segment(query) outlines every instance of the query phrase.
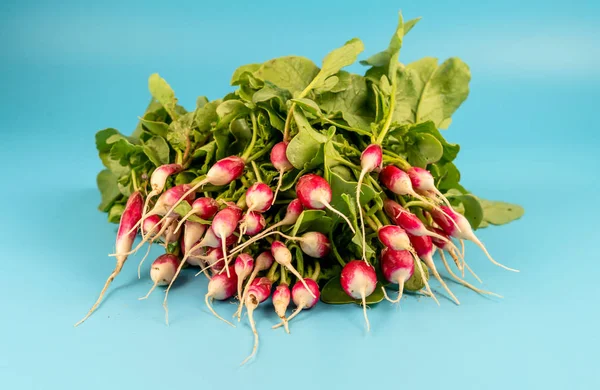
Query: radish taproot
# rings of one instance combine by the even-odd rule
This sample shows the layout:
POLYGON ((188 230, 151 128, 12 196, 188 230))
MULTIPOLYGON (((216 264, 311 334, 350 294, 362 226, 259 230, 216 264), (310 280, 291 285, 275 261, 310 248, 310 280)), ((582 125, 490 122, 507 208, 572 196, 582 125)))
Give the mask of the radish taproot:
POLYGON ((134 192, 129 197, 124 210, 121 216, 116 241, 116 256, 117 262, 115 268, 107 280, 97 300, 84 318, 74 325, 78 326, 91 316, 101 302, 106 291, 114 279, 121 271, 137 234, 137 228, 133 228, 138 225, 142 217, 144 201, 141 192, 134 192))
POLYGON ((366 298, 374 292, 377 284, 377 276, 375 271, 372 266, 361 260, 354 260, 347 263, 341 271, 340 280, 342 288, 347 295, 354 299, 358 299, 362 300, 363 311, 367 329, 367 331, 370 331, 370 325, 367 313, 366 298))
POLYGON ((214 316, 233 327, 235 327, 235 325, 221 317, 214 309, 211 305, 211 301, 214 299, 224 301, 234 296, 236 291, 237 279, 235 272, 228 272, 230 273, 216 275, 211 278, 208 284, 208 290, 205 296, 205 302, 208 308, 214 316))
POLYGON ((398 284, 399 290, 398 297, 395 299, 390 299, 383 285, 382 288, 385 298, 392 303, 399 303, 402 297, 405 283, 413 276, 415 268, 414 259, 413 255, 407 250, 395 250, 389 247, 383 249, 381 253, 381 267, 384 277, 391 283, 398 284))
POLYGON ((200 218, 204 220, 208 220, 212 218, 217 213, 219 209, 219 205, 213 198, 207 197, 202 197, 193 201, 191 210, 184 216, 182 217, 177 226, 176 231, 178 231, 185 222, 193 215, 195 215, 200 218))
MULTIPOLYGON (((285 244, 279 241, 274 241, 271 245, 271 253, 276 262, 287 269, 303 283, 308 291, 312 294, 312 290, 310 290, 303 278, 292 264, 292 255, 290 251, 285 244)), ((314 294, 313 297, 317 297, 314 294)))
POLYGON ((286 283, 280 283, 276 288, 272 295, 272 302, 276 313, 281 320, 284 324, 285 331, 289 334, 290 333, 288 324, 288 320, 286 316, 286 312, 290 302, 291 298, 291 293, 289 287, 286 283))
POLYGON ((276 199, 278 193, 281 188, 283 180, 283 176, 285 172, 292 170, 294 168, 288 159, 286 154, 288 142, 283 141, 274 145, 271 151, 270 156, 270 160, 272 164, 279 173, 277 186, 275 192, 273 196, 272 203, 274 203, 276 199))
POLYGON ((244 303, 247 297, 248 291, 249 293, 249 288, 252 284, 257 276, 259 272, 267 270, 272 266, 275 261, 271 251, 264 251, 256 258, 253 270, 248 279, 248 281, 241 298, 237 309, 234 315, 238 317, 238 321, 240 321, 244 303))
POLYGON ((291 291, 292 300, 297 307, 287 320, 271 327, 274 329, 284 326, 301 312, 301 311, 313 308, 318 303, 320 296, 320 292, 318 284, 311 278, 303 278, 296 282, 291 291))
POLYGON ((258 279, 255 279, 251 284, 248 291, 248 296, 246 297, 244 302, 248 313, 248 318, 254 337, 254 345, 251 354, 240 364, 243 365, 256 355, 259 343, 259 336, 256 328, 256 324, 253 315, 254 311, 260 303, 264 302, 270 295, 272 285, 272 281, 266 277, 262 277, 258 279))
POLYGON ((168 285, 174 278, 178 267, 180 263, 180 261, 178 257, 172 254, 163 254, 156 259, 152 264, 150 274, 151 280, 155 283, 144 297, 139 298, 139 300, 147 299, 157 286, 161 286, 168 285))

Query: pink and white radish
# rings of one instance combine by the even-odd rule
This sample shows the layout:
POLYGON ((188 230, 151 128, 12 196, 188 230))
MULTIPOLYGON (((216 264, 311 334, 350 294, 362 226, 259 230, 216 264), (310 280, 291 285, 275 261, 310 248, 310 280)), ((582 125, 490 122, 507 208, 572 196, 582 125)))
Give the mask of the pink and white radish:
POLYGON ((252 211, 246 213, 243 219, 244 228, 242 232, 244 233, 240 232, 240 240, 243 234, 247 234, 246 235, 251 237, 255 236, 264 230, 266 226, 266 221, 264 215, 258 212, 252 211))
POLYGON ((211 184, 217 186, 222 186, 227 185, 241 177, 244 171, 246 162, 243 158, 236 156, 230 156, 217 161, 208 171, 206 177, 194 185, 188 185, 188 190, 177 199, 172 204, 166 213, 167 215, 173 213, 178 204, 189 196, 194 194, 198 189, 207 184, 211 184))
POLYGON ((261 182, 257 182, 248 188, 245 195, 246 204, 248 208, 248 211, 255 211, 261 213, 268 211, 272 205, 274 197, 272 189, 266 184, 261 182))
POLYGON ((208 220, 212 218, 217 213, 219 209, 219 205, 213 198, 207 197, 202 197, 195 200, 192 204, 192 208, 186 215, 182 217, 176 229, 177 232, 185 222, 193 215, 195 215, 200 218, 204 220, 208 220))
POLYGON ((229 274, 229 263, 227 253, 227 238, 232 237, 242 216, 242 210, 236 206, 230 205, 216 214, 212 222, 211 227, 216 237, 220 239, 224 258, 224 266, 229 274))
POLYGON ((226 274, 218 274, 211 278, 208 284, 208 291, 205 297, 205 302, 208 308, 214 316, 233 327, 236 327, 232 323, 226 320, 216 313, 214 309, 210 304, 213 299, 224 301, 234 296, 236 291, 237 275, 233 272, 229 272, 226 274))
POLYGON ((197 222, 190 221, 186 221, 184 229, 182 251, 185 257, 189 258, 188 263, 192 265, 199 266, 197 262, 193 261, 195 253, 191 253, 192 248, 199 243, 207 229, 207 225, 202 224, 197 222))
POLYGON ((273 293, 272 298, 272 302, 276 313, 282 321, 284 325, 285 331, 289 334, 288 320, 286 316, 286 312, 290 302, 291 298, 291 293, 289 288, 286 283, 280 283, 277 287, 273 293))
POLYGON ((332 199, 332 192, 329 184, 323 177, 313 174, 306 174, 299 179, 296 185, 296 192, 299 200, 306 209, 320 210, 327 209, 336 214, 346 221, 352 232, 356 234, 355 230, 350 221, 346 216, 331 206, 330 203, 332 199))
POLYGON ((233 317, 238 316, 238 322, 241 318, 241 314, 243 310, 243 306, 249 292, 249 287, 251 286, 259 272, 267 270, 272 266, 275 261, 273 256, 270 251, 264 251, 256 258, 254 267, 251 273, 241 299, 237 310, 233 317))
POLYGON ((425 169, 417 167, 410 167, 407 171, 411 181, 412 187, 416 190, 424 193, 431 192, 438 196, 447 206, 451 206, 448 200, 436 187, 435 184, 434 179, 430 172, 425 169))
POLYGON ((388 165, 383 168, 379 174, 379 179, 382 184, 392 192, 400 196, 408 195, 418 199, 428 205, 441 211, 441 210, 438 206, 416 192, 413 188, 411 178, 408 173, 393 165, 388 165))
POLYGON ((313 308, 318 302, 320 297, 319 285, 311 278, 303 278, 294 284, 291 293, 292 299, 297 308, 294 311, 287 320, 280 323, 272 327, 274 329, 284 326, 302 311, 313 308))
POLYGON ((96 309, 102 300, 106 291, 114 279, 121 271, 137 234, 137 228, 133 227, 138 225, 142 217, 144 201, 140 192, 136 191, 130 195, 120 219, 119 227, 116 240, 116 258, 117 260, 115 268, 107 280, 97 300, 84 318, 74 325, 77 326, 84 322, 96 309))
POLYGON ((156 259, 152 264, 150 271, 150 276, 154 284, 145 296, 138 299, 142 300, 147 299, 157 286, 163 286, 169 284, 173 279, 180 263, 180 261, 178 257, 172 254, 163 254, 156 259))
POLYGON ((375 290, 377 283, 377 276, 375 270, 370 265, 363 261, 359 260, 353 260, 346 264, 342 270, 340 277, 341 287, 352 299, 361 299, 363 308, 364 316, 368 332, 370 329, 370 325, 367 314, 366 297, 370 296, 375 290))
POLYGON ((254 280, 249 287, 248 294, 244 302, 248 313, 248 318, 254 337, 254 345, 251 354, 240 364, 243 365, 252 358, 256 354, 259 343, 259 337, 253 315, 254 311, 260 303, 264 302, 270 295, 272 283, 270 279, 266 277, 261 277, 261 278, 254 280))
POLYGON ((242 297, 242 288, 244 280, 251 275, 252 271, 254 267, 254 260, 252 256, 243 252, 242 254, 238 255, 234 263, 234 269, 238 279, 237 286, 237 295, 241 303, 242 297))
POLYGON ((312 293, 302 276, 298 272, 292 264, 292 255, 286 245, 279 241, 274 241, 271 245, 271 253, 276 262, 287 269, 303 283, 308 291, 312 293))
POLYGON ((492 263, 507 270, 515 272, 519 272, 519 270, 507 267, 493 259, 483 244, 475 234, 466 218, 461 214, 456 212, 450 207, 443 206, 442 209, 444 214, 435 210, 430 211, 434 220, 449 236, 474 242, 485 254, 492 263), (451 222, 454 221, 458 227, 458 228, 451 222))
POLYGON ((254 237, 242 244, 232 250, 230 254, 233 255, 242 251, 247 247, 268 235, 269 233, 278 228, 284 226, 294 225, 303 211, 303 207, 299 199, 294 199, 288 204, 284 218, 279 222, 274 224, 265 230, 260 234, 254 237))
POLYGON ((361 153, 361 170, 357 184, 356 193, 356 199, 362 235, 362 259, 368 263, 366 256, 366 246, 365 227, 363 215, 362 206, 360 202, 361 186, 364 179, 365 175, 381 168, 383 159, 381 146, 376 144, 371 144, 361 153))
POLYGON ((431 237, 426 235, 420 236, 409 235, 410 241, 420 259, 422 259, 428 267, 432 272, 434 276, 442 286, 446 292, 450 295, 457 305, 461 305, 459 301, 441 277, 438 272, 434 263, 433 256, 435 253, 435 249, 431 237))
POLYGON ((270 160, 275 168, 279 173, 278 178, 278 182, 273 198, 272 202, 274 203, 276 199, 278 193, 281 187, 284 173, 293 169, 294 168, 288 159, 286 154, 288 142, 281 142, 274 145, 271 151, 270 156, 270 160))
POLYGON ((397 250, 387 247, 382 250, 381 255, 381 267, 384 277, 391 283, 398 284, 399 288, 399 293, 397 298, 393 300, 389 298, 384 287, 382 288, 385 298, 392 303, 399 303, 402 297, 405 283, 413 276, 415 267, 413 256, 408 250, 397 250))
POLYGON ((167 179, 172 175, 179 173, 183 170, 183 166, 179 164, 167 164, 158 167, 155 169, 150 178, 151 192, 147 194, 145 202, 143 209, 143 215, 140 222, 143 224, 147 215, 148 211, 149 203, 154 196, 159 195, 163 192, 166 184, 167 179))

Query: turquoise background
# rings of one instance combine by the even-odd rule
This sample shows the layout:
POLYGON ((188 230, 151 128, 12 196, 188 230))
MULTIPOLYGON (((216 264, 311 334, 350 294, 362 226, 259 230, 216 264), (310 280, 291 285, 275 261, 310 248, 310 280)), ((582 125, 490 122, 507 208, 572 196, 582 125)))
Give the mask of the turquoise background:
MULTIPOLYGON (((599 340, 599 298, 598 213, 600 134, 597 128, 600 79, 600 3, 596 1, 504 1, 491 4, 479 1, 301 1, 158 2, 154 1, 53 2, 8 0, 0 4, 0 79, 2 203, 0 282, 0 380, 4 389, 267 389, 374 388, 417 389, 585 389, 600 388, 597 371, 599 340), (205 282, 187 272, 170 297, 171 325, 165 327, 161 293, 139 302, 151 284, 147 276, 138 282, 135 268, 140 256, 131 259, 96 314, 79 329, 72 326, 88 309, 115 263, 106 255, 113 250, 115 229, 96 208, 99 201, 94 179, 101 166, 94 147, 94 132, 109 126, 130 134, 148 102, 147 77, 157 71, 170 82, 184 106, 192 107, 197 96, 219 97, 230 91, 229 78, 236 66, 289 54, 305 55, 318 62, 329 51, 356 35, 365 41, 366 55, 386 47, 400 8, 407 18, 423 16, 422 22, 408 35, 400 58, 406 63, 424 56, 459 56, 472 67, 471 96, 455 116, 446 138, 463 146, 458 161, 464 185, 482 197, 516 202, 526 207, 526 217, 510 225, 482 230, 480 236, 497 259, 522 271, 519 275, 492 266, 475 246, 468 246, 468 258, 488 288, 505 296, 504 300, 486 299, 456 285, 452 288, 463 303, 459 308, 444 298, 439 308, 430 300, 406 297, 399 309, 383 302, 369 311, 373 331, 367 334, 359 307, 318 305, 292 322, 292 336, 270 329, 276 318, 269 303, 256 313, 261 340, 258 358, 242 368, 239 364, 252 348, 252 335, 245 320, 236 330, 217 321, 204 309, 205 282)), ((226 316, 234 311, 234 305, 221 303, 215 307, 226 316)))

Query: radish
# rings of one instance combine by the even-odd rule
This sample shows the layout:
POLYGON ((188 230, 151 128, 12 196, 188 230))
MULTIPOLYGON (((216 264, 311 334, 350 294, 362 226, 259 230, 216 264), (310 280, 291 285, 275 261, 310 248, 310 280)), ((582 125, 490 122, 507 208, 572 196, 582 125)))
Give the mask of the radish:
POLYGON ((289 334, 289 330, 288 321, 286 317, 286 311, 289 305, 291 297, 291 293, 289 288, 286 283, 280 283, 277 287, 273 293, 272 298, 272 302, 276 313, 284 324, 285 331, 289 334))
POLYGON ((435 251, 432 241, 431 237, 426 235, 420 236, 409 235, 410 240, 417 254, 425 263, 442 286, 455 302, 457 305, 461 305, 459 301, 446 284, 441 277, 438 272, 434 263, 433 258, 435 251))
POLYGON ((413 276, 415 267, 413 256, 408 250, 395 250, 391 248, 384 248, 381 253, 381 267, 384 277, 391 283, 399 284, 399 292, 398 297, 394 300, 389 298, 384 287, 382 288, 385 298, 392 303, 399 303, 402 297, 405 283, 413 276))
POLYGON ((287 226, 295 224, 299 217, 303 211, 303 207, 299 199, 294 199, 288 204, 284 218, 279 222, 274 224, 265 230, 260 234, 256 236, 235 248, 231 252, 232 255, 237 253, 241 251, 255 242, 263 238, 270 232, 282 226, 287 226))
POLYGON ((248 211, 255 211, 261 213, 263 213, 269 210, 273 202, 274 197, 272 189, 266 184, 261 182, 257 182, 248 188, 245 195, 246 203, 248 207, 248 211))
POLYGON ((116 240, 116 256, 117 260, 116 267, 107 280, 97 300, 84 318, 74 325, 77 326, 84 322, 96 309, 102 300, 106 291, 116 276, 120 273, 127 258, 136 236, 137 232, 137 228, 133 228, 138 224, 142 217, 144 200, 140 192, 136 191, 131 194, 122 213, 116 240))
POLYGON ((417 167, 412 167, 407 170, 407 174, 409 175, 413 188, 418 191, 425 192, 432 192, 442 199, 447 206, 451 206, 448 200, 435 186, 434 179, 430 172, 425 169, 417 167))
POLYGON ((393 193, 401 196, 408 195, 418 199, 428 205, 441 211, 441 209, 435 204, 431 202, 424 197, 415 192, 413 188, 410 176, 405 172, 399 168, 393 165, 388 165, 382 169, 379 175, 380 182, 393 193))
POLYGON ((377 276, 375 270, 370 265, 363 261, 357 260, 353 260, 346 264, 342 270, 340 277, 340 280, 342 288, 346 293, 348 295, 354 299, 361 299, 363 308, 364 316, 368 332, 370 329, 370 325, 367 314, 366 297, 370 296, 375 290, 377 282, 377 276))
POLYGON ((227 185, 241 177, 244 171, 246 162, 243 158, 236 156, 229 156, 218 161, 209 169, 205 178, 193 186, 187 185, 189 189, 182 195, 178 199, 173 202, 166 214, 171 214, 179 204, 182 201, 189 196, 194 194, 198 189, 207 184, 211 184, 217 186, 222 186, 227 185))
POLYGON ((294 168, 288 159, 286 154, 288 142, 280 142, 275 144, 271 150, 270 157, 271 162, 275 168, 279 173, 278 182, 272 202, 274 203, 276 199, 278 193, 281 187, 284 173, 293 169, 294 168))
POLYGON ((456 212, 450 207, 443 206, 442 209, 444 214, 435 210, 430 211, 434 220, 449 236, 474 242, 485 254, 492 263, 507 270, 515 272, 519 272, 519 270, 513 269, 495 261, 491 256, 483 244, 474 233, 467 219, 461 214, 456 212), (451 221, 455 221, 458 227, 457 229, 451 221))
POLYGON ((176 222, 174 219, 166 230, 164 234, 164 247, 167 248, 170 243, 178 241, 180 236, 181 236, 181 231, 176 231, 176 222))
POLYGON ((216 214, 212 222, 212 229, 216 237, 220 239, 224 257, 224 263, 227 273, 229 273, 229 264, 227 254, 226 244, 227 238, 232 236, 237 227, 242 215, 242 210, 236 206, 228 206, 216 214))
POLYGON ((212 218, 217 213, 219 209, 219 205, 213 198, 207 197, 202 197, 195 200, 192 204, 192 208, 186 215, 182 217, 175 231, 179 231, 181 227, 187 220, 187 219, 193 215, 195 215, 202 219, 207 220, 212 218))
POLYGON ((242 297, 242 286, 245 279, 250 276, 254 267, 254 260, 251 255, 245 253, 241 253, 236 259, 234 265, 234 269, 237 276, 237 296, 241 303, 242 297))
POLYGON ((320 210, 327 209, 344 219, 353 233, 356 233, 352 224, 348 218, 330 205, 332 198, 332 192, 329 184, 323 177, 313 174, 306 174, 299 178, 296 186, 296 190, 298 198, 302 204, 306 209, 311 209, 320 210))
POLYGON ((311 309, 313 307, 318 303, 320 296, 319 286, 312 278, 303 278, 294 284, 291 293, 293 302, 297 307, 287 320, 272 327, 274 329, 284 326, 303 310, 311 309))
MULTIPOLYGON (((195 258, 193 253, 191 251, 194 246, 200 241, 207 229, 207 225, 191 221, 186 221, 184 230, 182 250, 183 254, 188 256, 190 260, 195 258)), ((187 261, 192 265, 200 265, 191 261, 187 261)))
MULTIPOLYGON (((279 241, 274 241, 271 245, 271 252, 276 262, 287 269, 303 283, 308 291, 312 294, 312 290, 310 290, 308 286, 302 277, 295 268, 292 264, 292 255, 286 245, 279 241)), ((317 297, 314 294, 313 297, 317 297)))
POLYGON ((233 327, 236 327, 232 323, 219 316, 210 304, 213 299, 222 300, 220 301, 226 300, 234 296, 236 291, 237 277, 234 272, 229 272, 226 274, 222 274, 216 275, 212 278, 210 280, 208 284, 208 291, 205 297, 205 302, 208 308, 214 316, 233 327))
MULTIPOLYGON (((266 221, 262 213, 251 211, 247 212, 243 219, 244 227, 244 234, 251 236, 255 236, 264 230, 266 226, 266 221)), ((243 234, 240 231, 240 240, 243 234)))
POLYGON ((180 261, 178 257, 172 254, 163 254, 156 259, 152 264, 150 272, 150 276, 154 284, 145 296, 138 299, 142 300, 147 299, 157 286, 163 286, 169 284, 175 276, 178 267, 180 263, 180 261))
POLYGON ((316 258, 322 258, 326 257, 329 253, 331 249, 331 244, 327 236, 319 232, 307 232, 299 239, 301 248, 303 252, 309 256, 316 258))
POLYGON ((257 257, 255 263, 254 268, 249 278, 238 307, 238 309, 234 315, 238 317, 239 322, 241 318, 241 313, 243 309, 243 305, 247 297, 248 291, 250 286, 251 286, 259 272, 264 271, 268 269, 272 266, 275 261, 270 251, 264 251, 257 257))
MULTIPOLYGON (((157 215, 152 215, 147 217, 141 225, 142 236, 147 235, 152 233, 150 232, 157 230, 157 233, 161 230, 159 223, 161 218, 157 215)), ((138 279, 142 278, 141 277, 141 268, 143 264, 148 256, 152 248, 150 244, 145 254, 140 262, 138 266, 138 279)), ((152 241, 158 238, 158 234, 156 234, 151 238, 152 241)))
POLYGON ((183 166, 179 164, 167 164, 156 168, 152 174, 150 180, 151 192, 147 194, 145 202, 143 209, 143 215, 141 219, 141 224, 143 224, 147 215, 150 200, 155 196, 161 194, 164 190, 167 180, 170 176, 180 172, 183 170, 183 166))
MULTIPOLYGON (((462 273, 464 278, 465 268, 469 271, 474 278, 481 283, 483 283, 476 273, 470 268, 465 259, 455 246, 448 245, 448 241, 443 241, 436 238, 432 238, 433 244, 440 250, 441 256, 445 250, 450 254, 454 261, 457 267, 462 273)), ((432 228, 432 230, 450 240, 450 239, 443 230, 435 227, 432 228)))
POLYGON ((382 149, 380 145, 375 144, 371 144, 361 153, 361 170, 357 184, 356 193, 356 200, 359 213, 360 223, 362 235, 362 259, 368 263, 366 256, 366 245, 365 228, 362 207, 360 202, 361 186, 366 174, 381 169, 383 156, 382 155, 382 149))
POLYGON ((272 283, 271 280, 266 277, 262 277, 253 281, 249 288, 247 298, 246 296, 245 304, 248 313, 248 317, 254 337, 254 345, 251 354, 240 364, 243 365, 252 358, 256 354, 259 343, 259 338, 255 322, 253 317, 253 313, 260 303, 264 302, 270 295, 272 283))
POLYGON ((384 202, 384 210, 388 217, 397 225, 401 227, 409 234, 416 236, 421 236, 425 235, 448 241, 452 245, 453 245, 448 239, 426 228, 426 227, 416 215, 411 213, 396 202, 387 198, 384 202))

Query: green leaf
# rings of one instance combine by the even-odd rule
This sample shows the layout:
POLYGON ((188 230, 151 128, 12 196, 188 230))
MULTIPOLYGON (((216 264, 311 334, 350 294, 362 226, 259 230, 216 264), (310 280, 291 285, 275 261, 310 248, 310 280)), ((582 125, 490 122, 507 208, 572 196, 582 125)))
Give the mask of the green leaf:
POLYGON ((180 117, 169 125, 169 130, 167 135, 167 139, 170 145, 174 148, 184 151, 187 147, 187 143, 191 136, 191 128, 193 124, 194 117, 194 113, 190 112, 180 117))
POLYGON ((228 127, 232 121, 244 116, 248 115, 250 111, 248 107, 242 102, 238 100, 227 100, 220 103, 216 109, 216 113, 219 119, 218 122, 217 127, 222 128, 228 127))
POLYGON ((213 124, 217 122, 219 118, 217 113, 217 109, 222 102, 220 99, 207 103, 196 110, 194 116, 194 125, 200 132, 204 133, 208 133, 212 128, 213 124))
POLYGON ((295 237, 304 232, 307 231, 312 222, 317 221, 322 219, 326 216, 326 212, 321 210, 304 210, 300 215, 297 220, 291 232, 291 236, 295 237))
MULTIPOLYGON (((425 287, 425 283, 423 281, 419 267, 415 263, 414 272, 410 279, 405 283, 404 288, 405 290, 413 292, 419 291, 425 287)), ((425 274, 425 280, 429 280, 430 275, 427 267, 422 261, 421 263, 422 267, 425 274)))
POLYGON ((170 149, 168 144, 164 138, 155 136, 149 139, 143 146, 143 150, 146 155, 157 167, 169 163, 169 157, 170 149))
MULTIPOLYGON (((112 143, 107 142, 116 135, 120 135, 119 131, 113 128, 109 128, 98 131, 95 136, 96 142, 96 147, 99 153, 108 153, 112 147, 112 143)), ((121 137, 125 137, 121 135, 121 137)))
POLYGON ((179 116, 177 109, 177 100, 174 92, 168 83, 156 73, 150 76, 148 83, 148 87, 152 96, 159 102, 160 102, 165 109, 173 120, 177 120, 179 116))
MULTIPOLYGON (((339 275, 331 279, 326 283, 321 292, 321 299, 324 303, 331 304, 348 304, 352 303, 362 305, 362 300, 356 300, 347 295, 342 288, 339 275)), ((366 297, 366 304, 373 304, 381 302, 384 298, 382 290, 382 285, 378 282, 374 291, 370 296, 366 297)))
MULTIPOLYGON (((336 49, 329 53, 323 60, 321 69, 310 85, 314 89, 325 87, 326 79, 338 73, 341 69, 354 63, 360 53, 364 50, 364 46, 361 40, 357 38, 353 38, 345 43, 342 47, 336 49)), ((299 97, 304 97, 308 91, 304 90, 304 96, 299 97)))
POLYGON ((235 70, 230 82, 232 86, 243 84, 248 82, 248 76, 250 76, 260 68, 262 64, 248 64, 240 67, 235 70))
POLYGON ((477 229, 482 221, 484 212, 482 207, 478 199, 474 195, 470 194, 462 194, 460 195, 451 195, 448 197, 450 201, 453 205, 462 204, 463 208, 462 214, 464 215, 473 229, 477 229))
POLYGON ((286 154, 288 159, 293 166, 298 169, 308 168, 306 169, 314 168, 318 163, 322 163, 323 149, 323 144, 327 141, 327 137, 313 129, 302 112, 299 110, 294 110, 294 118, 299 130, 297 135, 289 142, 286 154))
POLYGON ((318 67, 311 61, 305 57, 291 56, 287 56, 270 60, 261 65, 252 75, 263 82, 269 82, 292 93, 304 90, 311 82, 319 72, 318 67))
POLYGON ((111 223, 119 223, 120 221, 121 216, 125 208, 125 205, 121 204, 114 204, 110 209, 108 213, 108 221, 111 223))
MULTIPOLYGON (((350 220, 353 224, 356 232, 352 238, 351 242, 353 243, 356 248, 356 257, 362 257, 362 248, 363 242, 362 233, 358 225, 358 218, 355 198, 347 194, 342 194, 342 197, 348 208, 350 212, 348 216, 350 220)), ((376 255, 376 251, 367 242, 365 248, 366 259, 372 263, 376 255)))
POLYGON ((169 125, 163 122, 154 121, 147 119, 143 118, 139 118, 141 124, 144 130, 146 130, 151 133, 160 137, 166 137, 168 131, 169 125))
POLYGON ((101 202, 97 209, 103 212, 108 212, 114 203, 121 195, 117 185, 117 177, 109 170, 102 170, 97 177, 97 186, 100 191, 101 195, 101 202))
POLYGON ((230 154, 238 154, 242 153, 250 142, 252 135, 252 131, 245 118, 233 120, 230 125, 230 132, 235 137, 235 141, 229 145, 229 150, 230 154))
POLYGON ((449 124, 449 119, 467 97, 469 92, 470 71, 467 65, 458 58, 451 58, 438 66, 438 59, 427 57, 407 65, 404 69, 400 69, 398 75, 398 86, 396 96, 396 107, 394 111, 393 121, 400 124, 407 123, 415 123, 432 120, 438 128, 449 124))
POLYGON ((413 140, 414 144, 410 145, 408 151, 408 161, 411 165, 424 168, 429 164, 439 161, 443 155, 443 148, 441 144, 432 134, 422 133, 414 136, 413 140))
POLYGON ((353 74, 349 78, 349 83, 346 89, 341 92, 337 93, 328 92, 320 95, 318 99, 318 103, 321 109, 330 114, 339 115, 347 122, 349 126, 365 130, 371 132, 371 124, 374 120, 372 112, 368 106, 369 93, 367 87, 367 83, 365 77, 353 74))
POLYGON ((441 144, 443 148, 443 156, 442 156, 445 161, 453 161, 457 157, 460 147, 458 144, 448 143, 431 120, 426 122, 420 123, 413 125, 409 128, 409 134, 427 133, 435 137, 441 144))
POLYGON ((320 94, 331 90, 335 88, 339 81, 339 78, 336 76, 331 76, 324 80, 324 82, 320 86, 314 89, 315 93, 320 94))
MULTIPOLYGON (((336 173, 329 170, 329 181, 332 191, 332 197, 331 206, 346 216, 350 215, 351 212, 347 204, 342 196, 344 194, 349 194, 353 196, 356 194, 357 182, 355 181, 349 181, 345 180, 336 173)), ((361 186, 361 191, 360 202, 363 207, 371 201, 375 197, 380 195, 375 190, 366 184, 364 182, 361 186)), ((330 214, 335 224, 342 218, 335 214, 330 214)))
POLYGON ((518 219, 524 215, 524 209, 520 205, 497 201, 491 201, 483 199, 478 199, 483 209, 483 222, 485 222, 494 225, 503 225, 518 219))
POLYGON ((253 94, 252 102, 256 104, 261 102, 265 102, 274 99, 277 101, 280 107, 285 107, 285 102, 292 97, 289 91, 285 89, 280 88, 275 85, 271 84, 266 84, 263 88, 253 94))
POLYGON ((391 79, 396 69, 397 59, 401 48, 404 35, 404 21, 401 13, 399 13, 398 20, 398 24, 394 34, 391 39, 387 49, 370 57, 366 60, 360 63, 364 65, 370 65, 376 67, 385 67, 387 75, 391 79))
POLYGON ((296 103, 297 106, 301 108, 307 113, 309 113, 316 117, 320 117, 324 115, 323 114, 318 104, 314 101, 310 99, 306 98, 303 98, 299 99, 291 99, 292 102, 296 103))

